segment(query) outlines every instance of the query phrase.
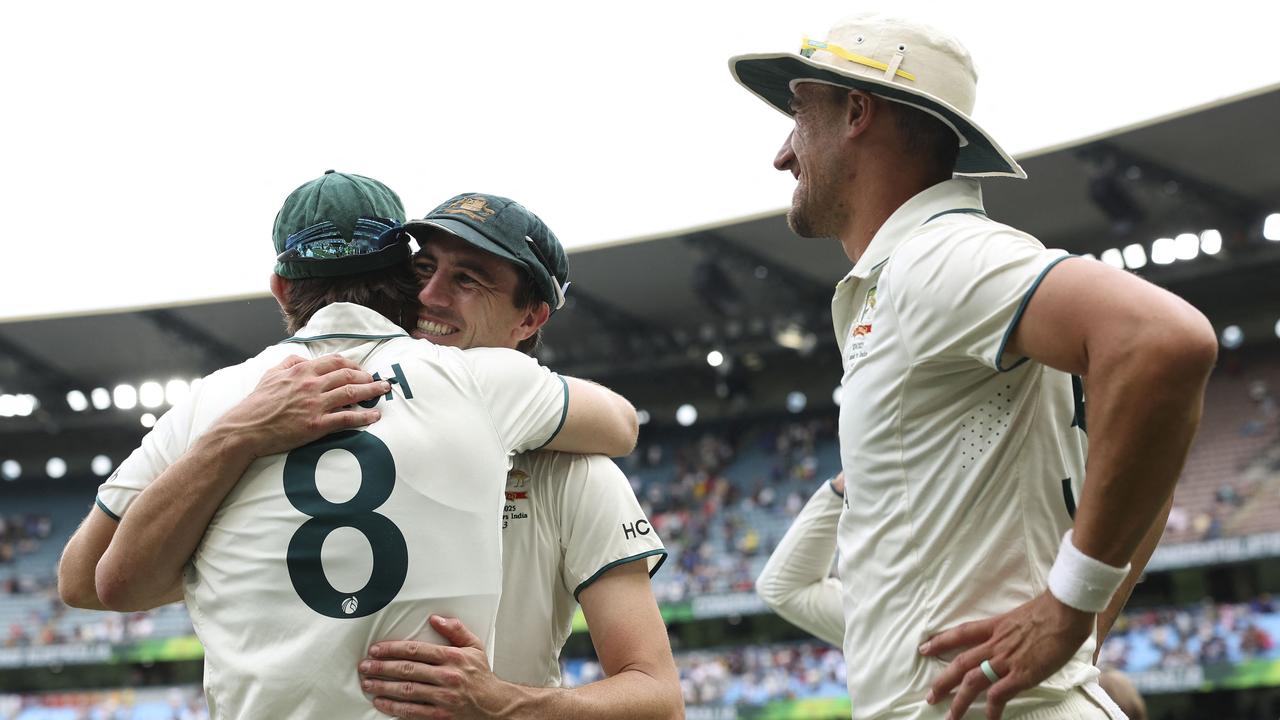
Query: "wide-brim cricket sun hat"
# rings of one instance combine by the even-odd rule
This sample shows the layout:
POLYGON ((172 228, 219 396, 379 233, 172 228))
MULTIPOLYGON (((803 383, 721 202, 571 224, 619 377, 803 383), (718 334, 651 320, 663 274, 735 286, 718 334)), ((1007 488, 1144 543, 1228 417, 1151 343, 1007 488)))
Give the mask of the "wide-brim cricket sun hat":
POLYGON ((743 54, 729 59, 730 70, 737 82, 784 114, 792 116, 790 104, 796 83, 815 82, 861 90, 920 109, 943 122, 960 137, 960 147, 954 171, 958 175, 1027 178, 1023 169, 971 118, 976 96, 977 75, 969 53, 957 40, 926 25, 876 14, 863 14, 844 19, 831 28, 825 41, 803 40, 800 53, 743 54))

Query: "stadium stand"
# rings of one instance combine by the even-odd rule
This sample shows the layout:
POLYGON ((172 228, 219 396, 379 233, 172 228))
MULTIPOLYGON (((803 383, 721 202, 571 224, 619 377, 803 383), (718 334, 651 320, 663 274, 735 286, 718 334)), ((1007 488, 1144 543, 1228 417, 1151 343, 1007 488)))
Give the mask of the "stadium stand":
MULTIPOLYGON (((653 524, 666 543, 671 557, 654 579, 658 601, 671 604, 698 595, 750 592, 761 567, 819 481, 840 470, 835 423, 827 414, 804 418, 788 417, 719 424, 707 429, 660 428, 644 435, 637 451, 620 462, 653 524)), ((1203 427, 1177 490, 1165 540, 1166 544, 1280 530, 1280 429, 1272 387, 1280 388, 1280 353, 1245 354, 1220 368, 1210 382, 1203 427)), ((191 635, 191 623, 180 605, 125 616, 69 609, 56 599, 55 570, 59 552, 80 519, 84 504, 82 496, 35 495, 23 500, 24 512, 0 518, 4 550, 0 563, 0 647, 83 642, 128 642, 140 639, 191 635)))
MULTIPOLYGON (((841 372, 828 340, 830 288, 849 265, 835 244, 790 242, 781 213, 716 228, 574 252, 574 292, 546 333, 542 359, 555 368, 611 384, 653 414, 636 453, 620 463, 672 554, 654 581, 677 653, 685 695, 695 719, 849 717, 838 650, 813 641, 767 611, 750 590, 754 577, 804 501, 839 465, 831 391, 841 372), (729 278, 739 309, 728 316, 689 281, 691 267, 710 266, 729 278), (699 421, 686 429, 669 423, 682 403, 697 404, 699 421), (796 390, 810 397, 805 414, 782 414, 783 399, 796 390), (748 710, 798 700, 840 701, 758 714, 748 710), (723 352, 723 365, 708 368, 711 349, 723 352)), ((1280 307, 1274 288, 1280 245, 1258 237, 1263 216, 1277 211, 1280 192, 1272 166, 1255 160, 1274 155, 1279 87, 1024 159, 1033 182, 988 184, 986 199, 991 216, 1033 232, 1048 245, 1098 256, 1168 288, 1204 311, 1218 330, 1235 325, 1244 346, 1224 343, 1219 367, 1211 379, 1203 423, 1177 491, 1162 548, 1178 549, 1140 590, 1128 611, 1103 649, 1104 661, 1131 673, 1144 694, 1184 703, 1152 714, 1158 718, 1269 718, 1280 716, 1280 615, 1267 591, 1280 593, 1280 352, 1274 339, 1280 307), (1148 221, 1122 238, 1087 197, 1091 157, 1106 154, 1147 212, 1148 221), (1217 227, 1218 247, 1175 262, 1155 259, 1153 240, 1217 227), (1153 251, 1129 264, 1133 248, 1153 251)), ((35 414, 0 420, 0 720, 59 718, 203 718, 207 714, 196 682, 200 649, 181 604, 129 615, 71 610, 58 602, 52 579, 59 551, 92 501, 91 456, 102 453, 118 462, 140 439, 142 407, 74 407, 67 392, 86 394, 143 378, 191 378, 233 362, 282 337, 274 301, 265 296, 203 305, 0 323, 0 389, 40 396, 35 414), (39 470, 55 454, 66 459, 67 476, 39 470), (147 676, 139 667, 173 670, 147 676), (149 685, 135 690, 82 689, 149 685)), ((579 685, 600 676, 588 639, 581 632, 571 638, 563 660, 566 682, 579 685)))
MULTIPOLYGON (((1143 609, 1123 614, 1101 653, 1101 664, 1134 674, 1141 680, 1143 671, 1239 663, 1256 660, 1280 661, 1280 612, 1271 596, 1261 596, 1248 603, 1202 603, 1184 607, 1143 609)), ((840 650, 819 641, 768 644, 764 646, 738 645, 676 653, 685 700, 689 706, 718 707, 761 707, 777 701, 841 698, 846 695, 843 658, 840 650)), ((199 687, 21 695, 0 695, 0 720, 76 720, 80 718, 122 720, 191 720, 206 717, 199 687)), ((574 658, 561 661, 565 686, 579 686, 602 678, 601 666, 592 659, 574 658)))
POLYGON ((1176 492, 1165 542, 1178 542, 1273 531, 1280 527, 1280 486, 1276 485, 1280 463, 1280 412, 1276 394, 1280 387, 1280 357, 1270 351, 1226 356, 1210 381, 1203 419, 1176 492))
POLYGON ((207 720, 209 716, 202 689, 196 685, 166 688, 124 689, 84 692, 0 695, 0 720, 207 720))

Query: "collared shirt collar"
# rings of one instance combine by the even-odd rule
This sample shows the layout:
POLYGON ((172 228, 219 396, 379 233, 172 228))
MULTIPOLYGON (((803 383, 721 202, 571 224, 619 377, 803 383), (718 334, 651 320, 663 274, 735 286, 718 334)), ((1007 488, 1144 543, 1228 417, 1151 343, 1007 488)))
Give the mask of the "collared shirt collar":
POLYGON ((408 336, 402 329, 377 312, 361 305, 344 302, 336 302, 323 307, 315 313, 304 327, 299 330, 297 334, 283 342, 306 343, 335 338, 366 339, 383 339, 408 336))
POLYGON ((866 250, 841 283, 853 278, 864 279, 878 266, 887 260, 894 249, 916 229, 938 214, 954 210, 983 210, 981 187, 976 179, 956 177, 931 186, 912 197, 895 210, 874 235, 866 250))

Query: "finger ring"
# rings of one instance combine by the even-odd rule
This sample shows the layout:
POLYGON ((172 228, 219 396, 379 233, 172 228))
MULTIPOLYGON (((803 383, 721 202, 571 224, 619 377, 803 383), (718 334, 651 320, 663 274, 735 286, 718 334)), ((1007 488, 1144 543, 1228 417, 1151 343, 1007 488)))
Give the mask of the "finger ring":
POLYGON ((995 683, 1000 680, 1000 676, 993 668, 989 660, 983 660, 980 665, 980 669, 990 682, 995 683))

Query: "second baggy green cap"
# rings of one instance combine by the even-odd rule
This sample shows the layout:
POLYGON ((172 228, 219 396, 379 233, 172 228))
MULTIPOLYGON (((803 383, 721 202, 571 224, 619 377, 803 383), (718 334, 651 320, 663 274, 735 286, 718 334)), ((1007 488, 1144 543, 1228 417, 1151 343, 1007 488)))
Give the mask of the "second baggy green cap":
POLYGON ((340 276, 377 270, 408 259, 408 236, 399 230, 405 219, 403 206, 397 194, 381 182, 368 177, 329 170, 323 175, 297 188, 288 196, 276 217, 273 230, 273 241, 277 255, 276 274, 291 279, 340 276))

